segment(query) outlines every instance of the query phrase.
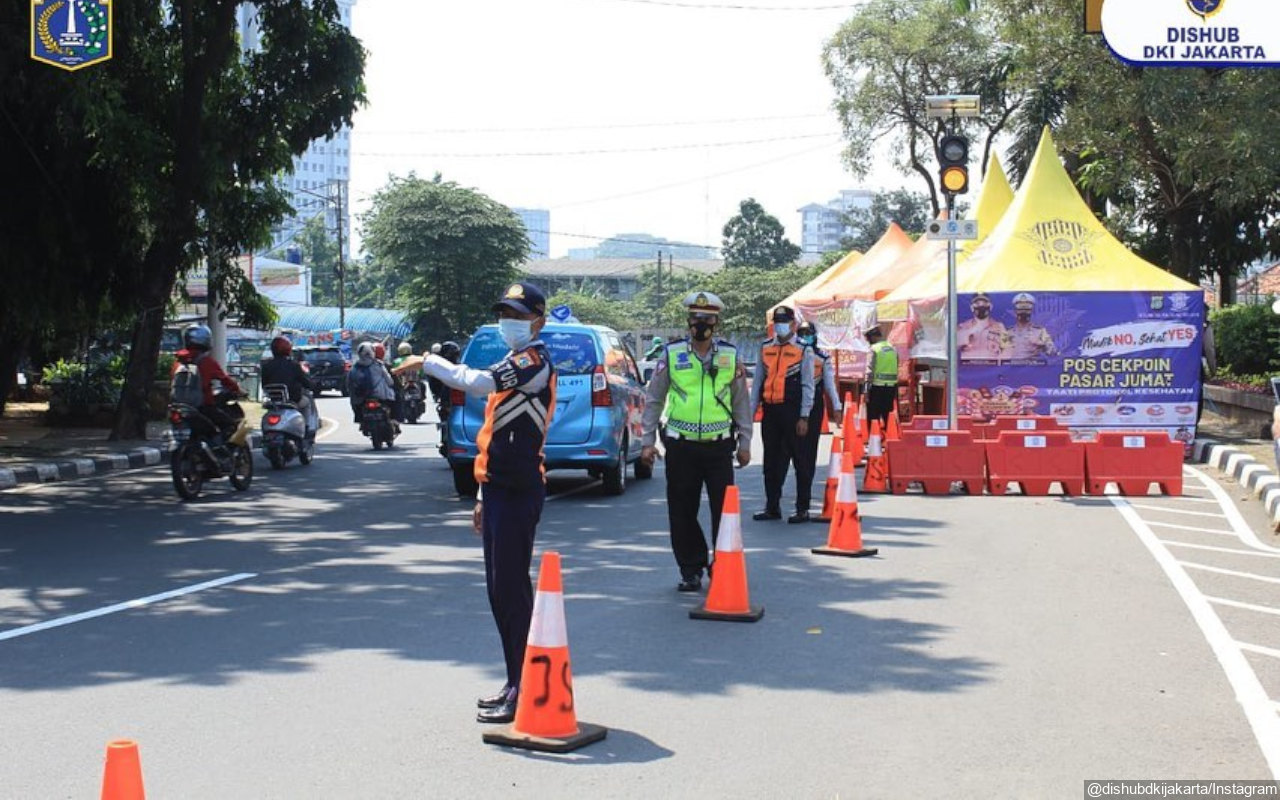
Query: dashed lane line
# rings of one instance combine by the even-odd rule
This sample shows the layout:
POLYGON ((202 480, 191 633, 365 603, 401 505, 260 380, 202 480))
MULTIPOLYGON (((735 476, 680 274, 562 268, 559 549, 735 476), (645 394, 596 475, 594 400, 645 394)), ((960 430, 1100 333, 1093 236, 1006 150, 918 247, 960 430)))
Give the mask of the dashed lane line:
POLYGON ((1137 509, 1152 510, 1160 512, 1214 518, 1224 518, 1225 514, 1218 512, 1209 512, 1195 511, 1161 506, 1131 503, 1133 508, 1137 509))
POLYGON ((1280 650, 1263 646, 1237 641, 1236 643, 1239 648, 1244 651, 1258 654, 1280 659, 1280 650))

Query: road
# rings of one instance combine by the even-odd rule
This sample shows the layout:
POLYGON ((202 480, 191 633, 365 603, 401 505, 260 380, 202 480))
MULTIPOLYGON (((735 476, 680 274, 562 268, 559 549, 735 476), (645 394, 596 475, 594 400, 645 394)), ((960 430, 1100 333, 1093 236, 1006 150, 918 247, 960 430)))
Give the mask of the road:
POLYGON ((259 454, 254 487, 240 495, 219 480, 198 503, 177 502, 164 470, 138 471, 0 494, 0 798, 89 797, 99 791, 105 742, 126 737, 139 741, 147 789, 153 797, 211 798, 413 797, 1080 797, 1083 779, 1273 779, 1280 759, 1276 701, 1280 699, 1280 560, 1263 521, 1233 514, 1232 493, 1190 471, 1186 498, 862 497, 865 539, 881 551, 875 559, 822 558, 808 551, 826 540, 823 526, 750 521, 763 501, 759 460, 739 473, 752 602, 766 606, 765 619, 750 625, 689 620, 696 597, 674 592, 678 575, 668 549, 663 473, 609 498, 585 474, 553 473, 538 547, 561 551, 578 718, 610 728, 607 740, 567 756, 551 757, 483 745, 472 702, 503 683, 500 652, 485 598, 480 547, 435 447, 434 425, 409 426, 394 450, 374 453, 351 426, 344 400, 327 399, 321 413, 342 423, 320 446, 315 464, 272 472, 259 454), (223 579, 226 583, 49 627, 30 628, 223 579))

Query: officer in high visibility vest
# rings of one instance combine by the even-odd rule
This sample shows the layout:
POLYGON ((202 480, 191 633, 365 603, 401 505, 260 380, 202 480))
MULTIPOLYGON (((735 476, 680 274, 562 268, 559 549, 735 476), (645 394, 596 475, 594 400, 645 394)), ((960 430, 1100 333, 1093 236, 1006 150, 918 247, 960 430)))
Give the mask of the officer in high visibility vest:
POLYGON ((473 527, 483 540, 486 581, 491 610, 500 634, 506 665, 507 682, 498 693, 477 700, 479 722, 500 723, 513 721, 533 607, 533 593, 530 572, 535 534, 545 500, 544 444, 556 403, 556 373, 549 351, 538 336, 545 323, 545 297, 537 285, 517 282, 494 306, 502 338, 511 351, 498 363, 486 369, 474 369, 431 354, 424 360, 423 371, 451 387, 476 395, 489 395, 483 425, 476 439, 479 450, 473 471, 483 493, 473 512, 473 527))
POLYGON ((803 476, 797 471, 797 482, 806 475, 809 483, 804 487, 798 487, 797 494, 810 495, 816 468, 824 411, 833 427, 841 422, 842 405, 836 384, 831 354, 818 346, 816 323, 805 321, 798 326, 796 335, 800 344, 812 352, 815 391, 813 408, 810 413, 807 436, 802 440, 805 469, 803 476))
POLYGON ((883 336, 879 328, 875 327, 865 331, 865 337, 871 348, 871 355, 867 368, 868 399, 867 404, 868 420, 879 420, 881 432, 887 430, 889 416, 892 411, 896 397, 898 380, 898 354, 893 345, 883 340, 883 336))
POLYGON ((667 419, 663 444, 666 453, 667 501, 672 549, 681 575, 677 590, 685 593, 699 590, 703 571, 709 571, 708 544, 697 516, 704 484, 711 510, 712 550, 717 539, 726 486, 734 484, 733 463, 735 456, 739 467, 749 464, 753 422, 745 373, 733 344, 713 337, 724 304, 711 292, 694 292, 685 299, 689 337, 667 343, 659 355, 647 389, 647 402, 643 418, 642 460, 651 466, 657 456, 656 441, 659 422, 665 409, 667 419))
POLYGON ((777 306, 772 315, 774 336, 763 343, 754 374, 752 389, 752 412, 763 405, 762 424, 763 464, 766 508, 752 516, 756 521, 781 519, 781 494, 790 464, 794 464, 797 477, 796 511, 788 519, 789 523, 808 522, 812 471, 807 474, 802 442, 808 434, 809 418, 814 402, 814 371, 812 351, 802 346, 795 338, 795 312, 789 306, 777 306))

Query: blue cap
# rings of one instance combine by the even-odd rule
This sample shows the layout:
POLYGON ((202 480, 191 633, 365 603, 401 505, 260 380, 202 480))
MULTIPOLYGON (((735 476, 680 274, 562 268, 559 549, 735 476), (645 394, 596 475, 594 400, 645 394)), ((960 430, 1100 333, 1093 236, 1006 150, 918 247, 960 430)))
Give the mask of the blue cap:
POLYGON ((546 298, 541 289, 534 284, 521 282, 511 285, 502 298, 492 306, 492 311, 497 312, 504 306, 515 310, 523 314, 534 314, 544 317, 546 309, 546 298))

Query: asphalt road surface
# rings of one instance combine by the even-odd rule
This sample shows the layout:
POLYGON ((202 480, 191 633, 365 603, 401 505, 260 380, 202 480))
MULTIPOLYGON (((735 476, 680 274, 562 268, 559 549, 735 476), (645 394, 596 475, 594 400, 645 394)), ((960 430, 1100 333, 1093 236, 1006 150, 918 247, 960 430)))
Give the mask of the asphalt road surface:
POLYGON ((759 459, 740 472, 751 599, 767 611, 755 625, 694 621, 686 614, 700 596, 678 594, 668 542, 663 471, 609 498, 584 473, 553 473, 537 547, 561 552, 578 718, 610 729, 607 740, 562 757, 483 745, 473 700, 503 683, 500 650, 485 598, 480 544, 469 528, 471 505, 456 498, 431 425, 408 426, 393 450, 375 453, 351 425, 345 400, 326 399, 321 413, 340 422, 311 466, 272 471, 259 453, 254 485, 244 494, 216 481, 196 503, 178 502, 165 469, 137 471, 0 493, 0 798, 85 798, 100 791, 104 745, 117 737, 139 741, 146 789, 156 798, 595 798, 1080 797, 1085 779, 1274 779, 1280 769, 1280 554, 1264 522, 1235 510, 1235 490, 1189 468, 1185 498, 863 497, 864 538, 881 553, 874 559, 825 558, 808 552, 827 538, 824 526, 750 521, 763 502, 759 459))

